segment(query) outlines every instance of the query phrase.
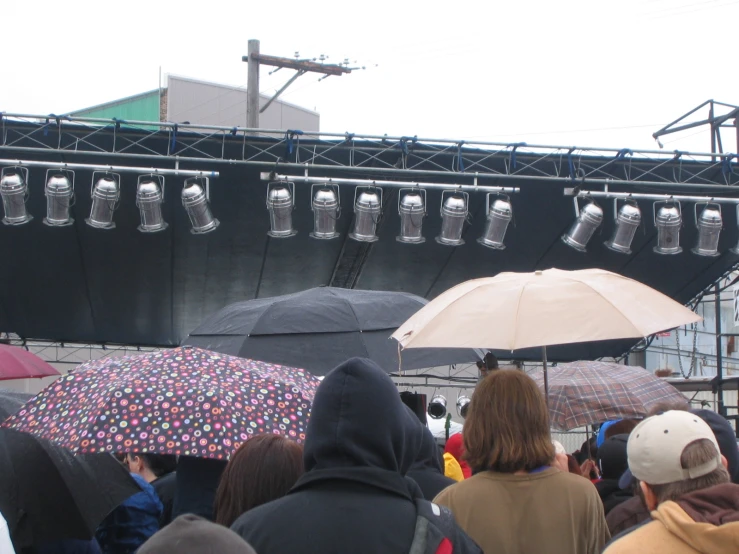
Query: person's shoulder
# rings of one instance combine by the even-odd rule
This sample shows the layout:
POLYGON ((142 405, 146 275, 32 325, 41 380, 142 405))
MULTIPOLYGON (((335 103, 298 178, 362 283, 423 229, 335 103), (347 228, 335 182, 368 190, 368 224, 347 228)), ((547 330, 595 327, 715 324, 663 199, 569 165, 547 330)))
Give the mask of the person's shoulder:
POLYGON ((281 525, 284 524, 285 518, 284 510, 289 510, 295 499, 295 495, 288 495, 251 509, 237 518, 231 526, 231 530, 244 537, 249 529, 254 529, 256 525, 261 527, 268 526, 270 521, 274 518, 277 523, 281 525))
POLYGON ((597 496, 598 494, 597 490, 594 484, 588 479, 579 475, 567 472, 557 470, 552 476, 553 481, 561 484, 566 487, 578 489, 597 496))
POLYGON ((445 505, 454 498, 461 496, 466 496, 482 490, 483 491, 487 490, 490 486, 494 486, 490 480, 485 478, 484 473, 480 473, 458 482, 454 482, 444 489, 434 498, 433 502, 439 504, 445 505))
POLYGON ((630 554, 634 552, 649 552, 650 538, 654 539, 654 535, 664 529, 662 525, 655 521, 648 521, 624 532, 620 536, 616 536, 603 552, 603 554, 630 554))

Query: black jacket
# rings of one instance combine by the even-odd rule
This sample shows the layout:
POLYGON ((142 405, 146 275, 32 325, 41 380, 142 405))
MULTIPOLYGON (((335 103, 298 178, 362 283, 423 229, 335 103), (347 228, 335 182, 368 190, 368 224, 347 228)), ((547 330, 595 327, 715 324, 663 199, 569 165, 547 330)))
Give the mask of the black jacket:
MULTIPOLYGON (((253 509, 239 517, 231 527, 261 554, 317 554, 363 553, 407 554, 413 541, 417 513, 415 501, 422 494, 414 482, 404 477, 418 454, 421 440, 417 428, 418 422, 405 408, 391 379, 372 361, 354 358, 342 364, 326 376, 315 395, 304 450, 305 473, 286 496, 253 509)), ((481 552, 457 526, 451 536, 447 535, 457 553, 481 552)))
POLYGON ((443 458, 440 450, 430 430, 424 425, 419 422, 417 429, 421 436, 421 448, 413 464, 406 475, 412 479, 419 485, 425 499, 431 501, 445 488, 455 483, 455 481, 445 476, 443 468, 443 458))
POLYGON ((595 486, 604 505, 604 514, 608 515, 613 508, 633 497, 630 491, 620 489, 618 479, 603 479, 595 483, 595 486))

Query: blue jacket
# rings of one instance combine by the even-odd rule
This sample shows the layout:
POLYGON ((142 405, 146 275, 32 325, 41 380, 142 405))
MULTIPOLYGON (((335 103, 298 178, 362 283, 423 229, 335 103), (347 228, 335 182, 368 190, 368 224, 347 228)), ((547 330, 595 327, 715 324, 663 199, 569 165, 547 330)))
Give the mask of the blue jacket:
POLYGON ((103 554, 132 554, 151 536, 159 530, 159 520, 163 507, 153 487, 137 474, 131 474, 143 491, 133 495, 112 511, 103 521, 97 530, 96 537, 103 554))

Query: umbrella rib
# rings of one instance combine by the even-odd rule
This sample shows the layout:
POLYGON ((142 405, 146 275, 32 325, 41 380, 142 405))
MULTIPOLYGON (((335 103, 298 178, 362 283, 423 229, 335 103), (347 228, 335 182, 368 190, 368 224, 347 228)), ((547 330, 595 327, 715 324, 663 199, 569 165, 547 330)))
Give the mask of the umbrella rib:
POLYGON ((518 302, 516 308, 516 312, 513 329, 514 333, 512 344, 510 343, 511 351, 515 350, 517 344, 518 326, 520 310, 522 297, 529 283, 527 281, 520 290, 519 295, 518 302))

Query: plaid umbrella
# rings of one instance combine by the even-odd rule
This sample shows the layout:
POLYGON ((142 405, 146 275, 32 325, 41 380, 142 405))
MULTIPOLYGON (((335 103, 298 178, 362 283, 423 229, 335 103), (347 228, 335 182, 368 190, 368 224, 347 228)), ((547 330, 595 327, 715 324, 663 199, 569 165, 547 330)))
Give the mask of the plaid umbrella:
MULTIPOLYGON (((558 429, 566 430, 620 418, 642 418, 657 403, 683 403, 687 400, 675 387, 655 376, 643 368, 612 363, 588 361, 579 361, 556 366, 549 369, 549 407, 552 426, 558 429)), ((529 374, 544 391, 543 371, 539 370, 529 374)))
POLYGON ((51 440, 75 452, 112 452, 143 451, 221 459, 225 459, 251 436, 266 433, 281 434, 298 442, 303 442, 311 405, 319 380, 303 370, 218 354, 196 348, 184 347, 136 356, 100 359, 84 364, 49 386, 2 425, 51 440))

